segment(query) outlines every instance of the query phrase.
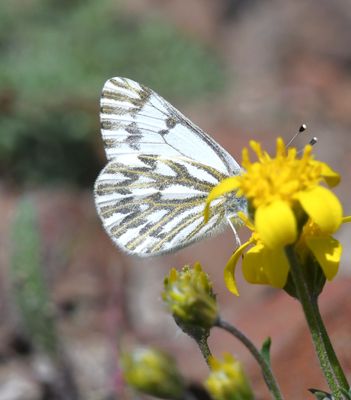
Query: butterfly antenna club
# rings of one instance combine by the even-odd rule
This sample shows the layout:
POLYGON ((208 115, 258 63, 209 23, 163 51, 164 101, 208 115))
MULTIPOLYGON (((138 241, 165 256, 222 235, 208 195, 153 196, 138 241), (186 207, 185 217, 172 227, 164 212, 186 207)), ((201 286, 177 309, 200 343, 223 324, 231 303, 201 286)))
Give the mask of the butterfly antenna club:
POLYGON ((307 130, 307 126, 306 124, 302 124, 299 129, 287 144, 286 147, 288 148, 295 140, 299 135, 307 130))

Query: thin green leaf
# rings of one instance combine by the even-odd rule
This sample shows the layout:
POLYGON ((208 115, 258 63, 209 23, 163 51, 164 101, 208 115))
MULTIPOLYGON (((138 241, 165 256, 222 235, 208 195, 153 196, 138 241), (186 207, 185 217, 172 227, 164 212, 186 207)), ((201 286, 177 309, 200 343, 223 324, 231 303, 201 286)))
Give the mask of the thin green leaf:
POLYGON ((321 400, 333 400, 333 399, 332 395, 324 391, 317 389, 310 388, 312 389, 308 389, 315 397, 316 399, 321 400))

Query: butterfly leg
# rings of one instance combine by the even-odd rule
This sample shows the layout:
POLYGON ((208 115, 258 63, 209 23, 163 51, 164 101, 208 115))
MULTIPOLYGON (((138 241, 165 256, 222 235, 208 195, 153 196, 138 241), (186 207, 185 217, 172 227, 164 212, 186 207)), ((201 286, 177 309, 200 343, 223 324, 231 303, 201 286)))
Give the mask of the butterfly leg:
POLYGON ((234 222, 232 220, 233 217, 227 216, 227 220, 234 234, 235 239, 235 243, 238 248, 241 244, 241 242, 234 225, 234 222))

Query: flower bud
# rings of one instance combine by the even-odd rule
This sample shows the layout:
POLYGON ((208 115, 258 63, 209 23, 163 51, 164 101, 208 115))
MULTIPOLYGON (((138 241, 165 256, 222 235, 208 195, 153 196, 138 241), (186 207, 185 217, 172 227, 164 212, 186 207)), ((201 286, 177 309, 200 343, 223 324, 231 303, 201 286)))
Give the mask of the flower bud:
POLYGON ((198 328, 204 330, 208 330, 214 325, 218 315, 218 311, 216 299, 212 289, 212 285, 207 275, 202 269, 200 264, 196 263, 193 268, 189 266, 185 266, 180 272, 172 268, 168 276, 164 281, 164 292, 161 294, 163 299, 172 313, 177 323, 185 332, 189 334, 189 329, 194 328, 198 328))
POLYGON ((123 353, 121 361, 121 365, 125 381, 132 387, 143 393, 165 399, 178 399, 182 398, 185 388, 185 384, 173 358, 166 354, 158 350, 144 347, 140 347, 131 352, 123 353))
POLYGON ((241 363, 238 361, 231 355, 227 353, 224 357, 222 362, 212 357, 209 360, 211 372, 205 383, 208 390, 214 400, 251 400, 255 399, 247 378, 243 370, 241 363))

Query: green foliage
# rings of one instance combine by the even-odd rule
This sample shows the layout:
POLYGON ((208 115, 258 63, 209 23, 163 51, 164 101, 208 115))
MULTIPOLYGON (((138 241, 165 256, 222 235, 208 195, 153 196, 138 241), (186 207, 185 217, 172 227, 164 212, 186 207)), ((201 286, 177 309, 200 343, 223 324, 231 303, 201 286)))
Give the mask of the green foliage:
POLYGON ((40 253, 40 240, 38 230, 36 223, 37 218, 34 206, 30 200, 21 200, 18 206, 12 229, 13 241, 12 256, 10 270, 12 285, 12 291, 17 308, 19 312, 21 325, 28 336, 36 347, 54 356, 57 354, 58 339, 53 317, 53 309, 49 296, 41 266, 40 253))
POLYGON ((198 44, 193 42, 167 23, 150 18, 127 15, 114 0, 67 0, 58 2, 53 0, 33 0, 25 2, 14 0, 10 2, 0 2, 0 148, 0 168, 3 175, 17 182, 68 181, 84 185, 90 185, 100 167, 101 152, 96 151, 99 140, 98 115, 98 97, 104 81, 113 76, 126 76, 146 84, 171 99, 182 98, 194 98, 214 90, 218 90, 222 85, 221 69, 215 57, 198 44))

